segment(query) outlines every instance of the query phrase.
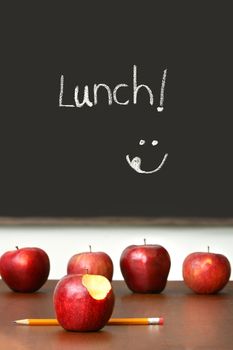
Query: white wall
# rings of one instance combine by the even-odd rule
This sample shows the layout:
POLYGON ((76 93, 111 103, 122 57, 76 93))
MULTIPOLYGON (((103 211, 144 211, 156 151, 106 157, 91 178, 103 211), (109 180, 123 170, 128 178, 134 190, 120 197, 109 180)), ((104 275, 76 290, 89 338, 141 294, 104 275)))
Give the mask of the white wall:
MULTIPOLYGON (((36 246, 45 250, 49 256, 51 264, 50 279, 58 279, 66 274, 66 266, 69 259, 73 254, 80 252, 89 250, 89 245, 91 245, 93 251, 104 251, 110 255, 114 264, 114 274, 113 278, 116 280, 123 279, 119 266, 119 261, 120 255, 124 248, 132 244, 142 244, 145 237, 148 243, 163 245, 168 251, 171 257, 172 264, 168 280, 182 280, 182 263, 185 257, 190 253, 196 251, 205 251, 209 245, 211 251, 227 255, 233 268, 233 227, 213 227, 209 228, 205 227, 200 228, 196 227, 117 227, 113 226, 107 227, 82 227, 78 226, 54 227, 43 227, 36 226, 32 227, 24 226, 0 226, 0 255, 6 251, 14 249, 15 246, 23 247, 30 246, 36 246)), ((233 279, 232 273, 231 279, 233 279)))

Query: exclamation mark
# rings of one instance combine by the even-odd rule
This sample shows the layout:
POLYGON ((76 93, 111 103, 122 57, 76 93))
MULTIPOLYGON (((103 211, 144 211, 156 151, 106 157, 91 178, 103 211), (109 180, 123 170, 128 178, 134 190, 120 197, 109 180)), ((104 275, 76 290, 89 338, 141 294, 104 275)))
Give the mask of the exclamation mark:
POLYGON ((161 85, 160 100, 160 105, 161 106, 157 107, 157 111, 160 112, 162 112, 164 108, 163 109, 164 98, 164 94, 166 79, 167 73, 167 69, 165 69, 163 73, 162 81, 161 85))

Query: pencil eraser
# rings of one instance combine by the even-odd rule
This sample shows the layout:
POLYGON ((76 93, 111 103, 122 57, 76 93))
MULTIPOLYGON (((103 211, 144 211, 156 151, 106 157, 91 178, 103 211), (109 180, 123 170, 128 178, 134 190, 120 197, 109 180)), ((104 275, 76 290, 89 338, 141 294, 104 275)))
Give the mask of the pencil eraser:
POLYGON ((159 318, 159 323, 157 324, 162 325, 164 324, 164 318, 162 317, 159 318))

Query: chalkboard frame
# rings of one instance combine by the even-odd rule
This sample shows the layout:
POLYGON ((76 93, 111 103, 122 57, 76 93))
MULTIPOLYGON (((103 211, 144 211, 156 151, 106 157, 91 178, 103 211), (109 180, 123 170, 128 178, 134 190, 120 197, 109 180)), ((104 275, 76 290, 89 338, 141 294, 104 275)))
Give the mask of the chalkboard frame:
POLYGON ((157 217, 87 217, 51 217, 0 217, 0 226, 16 226, 20 225, 27 226, 92 226, 115 226, 119 227, 126 226, 170 226, 189 226, 187 227, 196 226, 194 227, 201 226, 201 227, 206 226, 216 227, 223 226, 233 226, 233 218, 215 218, 205 217, 207 218, 193 217, 180 218, 174 217, 159 218, 157 217))
MULTIPOLYGON (((88 0, 86 6, 79 4, 78 12, 63 7, 55 9, 39 5, 35 11, 26 5, 24 9, 22 4, 12 12, 11 6, 5 5, 5 25, 2 60, 5 71, 2 84, 6 90, 2 97, 3 119, 1 127, 5 131, 1 141, 2 172, 0 177, 3 191, 0 215, 0 225, 70 225, 197 226, 224 226, 233 224, 233 215, 231 203, 232 191, 231 181, 233 168, 229 160, 232 148, 232 120, 228 116, 231 109, 230 89, 227 88, 231 57, 229 45, 231 32, 226 16, 231 11, 211 5, 213 15, 209 18, 209 6, 195 4, 191 11, 183 6, 183 1, 173 9, 169 6, 161 9, 156 3, 145 9, 140 2, 134 2, 134 17, 131 16, 131 4, 124 4, 124 10, 117 1, 115 10, 98 5, 96 11, 89 11, 88 0), (154 197, 147 195, 154 184, 149 174, 147 183, 138 180, 135 167, 126 167, 125 158, 126 152, 132 155, 136 144, 139 148, 141 137, 146 139, 146 150, 151 150, 154 141, 159 140, 162 154, 169 152, 169 161, 158 175, 154 197), (119 95, 112 107, 100 94, 98 106, 83 106, 80 115, 69 98, 75 94, 75 86, 93 83, 115 87, 121 91, 129 91, 121 88, 131 86, 133 94, 128 107, 127 96, 119 95), (98 173, 95 184, 90 174, 87 181, 86 174, 79 175, 76 153, 63 154, 63 146, 68 140, 69 150, 85 146, 85 156, 81 154, 82 165, 86 173, 92 174, 92 149, 96 147, 99 152, 107 151, 101 165, 105 164, 106 157, 111 162, 109 174, 102 179, 98 173), (108 130, 103 141, 96 143, 100 138, 95 132, 100 120, 105 121, 106 117, 108 130), (106 186, 106 196, 99 190, 115 172, 118 180, 106 186), (82 128, 78 128, 80 120, 91 141, 87 144, 82 142, 82 128), (26 84, 28 107, 24 108, 23 80, 26 84), (12 99, 12 86, 21 81, 21 87, 12 99), (80 196, 84 182, 88 184, 88 193, 92 193, 92 198, 87 198, 85 189, 80 196), (164 74, 168 69, 168 82, 164 94, 163 88, 164 74), (68 172, 67 189, 61 188, 61 181, 68 172), (133 200, 125 204, 126 212, 122 211, 123 195, 133 200), (64 102, 61 93, 61 77, 65 77, 64 102), (199 160, 195 162, 197 140, 203 152, 199 152, 199 160), (137 124, 140 135, 133 134, 132 121, 137 124), (80 211, 75 212, 73 208, 79 198, 80 211), (147 88, 152 87, 154 106, 152 110, 151 95, 147 88), (120 192, 122 182, 132 185, 120 192), (195 205, 185 214, 190 199, 195 205), (147 127, 143 130, 141 116, 147 120, 147 127), (76 184, 77 174, 81 177, 73 192, 72 181, 76 184), (165 95, 164 113, 158 113, 163 101, 165 95), (31 204, 36 197, 38 205, 35 211, 31 204), (127 56, 118 57, 119 47, 127 56), (136 104, 139 84, 143 87, 136 104), (219 150, 219 136, 223 143, 222 153, 219 150), (97 40, 92 41, 92 33, 94 27, 97 40), (185 163, 183 174, 176 171, 185 163), (116 129, 119 133, 112 138, 111 131, 116 129), (43 150, 41 160, 40 143, 43 139, 43 150), (161 187, 161 177, 166 178, 165 185, 161 187), (67 203, 71 196, 70 210, 67 210, 67 203), (44 198, 48 191, 51 202, 44 198), (60 200, 62 209, 54 205, 60 200), (111 59, 114 63, 117 56, 117 64, 110 66, 111 59), (106 144, 111 146, 110 158, 106 144), (165 187, 169 198, 163 197, 165 187), (210 133, 209 120, 214 125, 210 133), (178 149, 174 150, 173 146, 176 140, 178 149), (71 123, 69 128, 65 126, 65 121, 71 123), (135 195, 135 188, 139 190, 139 196, 135 195), (72 44, 77 40, 79 48, 72 44), (223 69, 229 66, 227 75, 223 69), (52 134, 54 143, 50 148, 52 134), (120 122, 124 127, 124 138, 120 122), (98 54, 94 63, 92 57, 98 54), (216 161, 215 155, 222 156, 216 161), (77 22, 77 12, 81 16, 77 22), (105 30, 114 26, 115 30, 105 30), (182 202, 179 207, 177 197, 182 202), (155 212, 151 210, 155 202, 155 212), (88 126, 93 123, 91 132, 88 126), (188 157, 184 146, 189 150, 188 157), (121 172, 117 172, 122 163, 121 172), (203 192, 199 191, 199 183, 203 192)), ((93 157, 93 163, 99 170, 98 157, 93 157)))

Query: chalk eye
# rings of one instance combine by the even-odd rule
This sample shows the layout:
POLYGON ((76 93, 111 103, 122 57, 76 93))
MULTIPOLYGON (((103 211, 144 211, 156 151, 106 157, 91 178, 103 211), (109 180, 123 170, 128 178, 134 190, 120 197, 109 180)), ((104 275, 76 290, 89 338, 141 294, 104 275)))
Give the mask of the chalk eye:
POLYGON ((141 139, 139 143, 139 145, 144 145, 145 144, 145 140, 143 140, 141 139))
POLYGON ((152 146, 156 146, 158 143, 158 141, 157 140, 153 140, 152 142, 152 146))

